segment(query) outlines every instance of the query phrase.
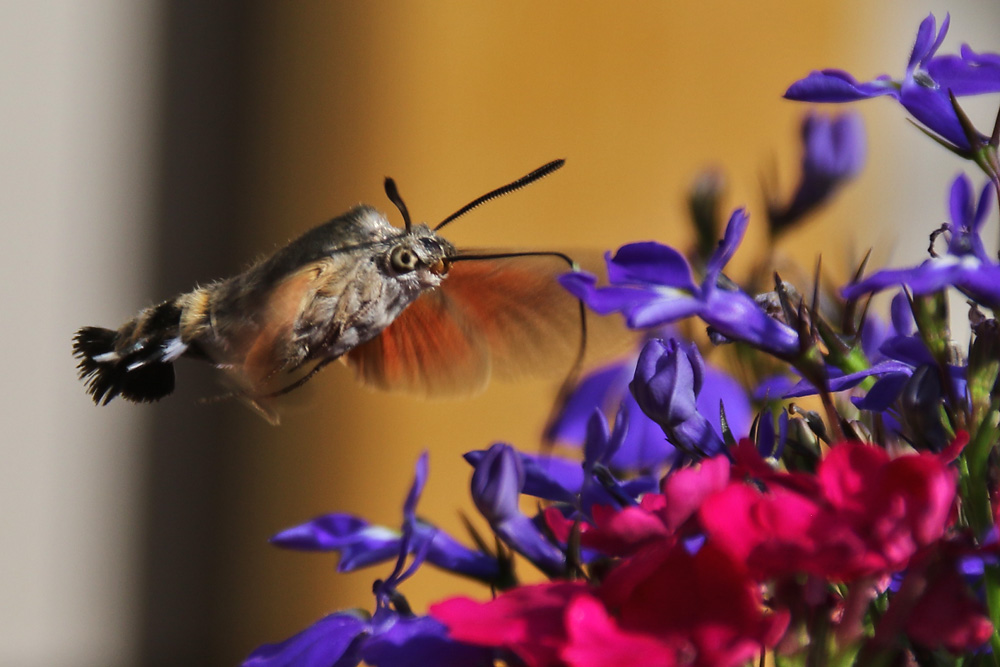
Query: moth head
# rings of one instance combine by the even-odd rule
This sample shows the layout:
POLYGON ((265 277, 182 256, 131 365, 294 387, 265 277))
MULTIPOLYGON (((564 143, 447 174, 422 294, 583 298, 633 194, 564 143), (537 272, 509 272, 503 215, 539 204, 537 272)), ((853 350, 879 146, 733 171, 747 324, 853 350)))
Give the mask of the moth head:
POLYGON ((453 245, 437 235, 424 225, 414 225, 408 232, 395 239, 386 252, 384 258, 385 266, 389 273, 399 278, 407 280, 415 280, 424 285, 436 285, 447 273, 450 263, 450 258, 456 255, 457 251, 453 245))
MULTIPOLYGON (((491 191, 477 198, 443 220, 432 229, 424 225, 414 225, 393 179, 387 177, 384 182, 386 195, 399 211, 403 218, 405 231, 391 247, 386 255, 386 267, 397 278, 415 274, 422 286, 437 286, 446 273, 458 253, 454 246, 436 234, 441 228, 484 203, 517 190, 561 168, 564 163, 562 159, 553 161, 514 181, 491 191)), ((411 279, 403 278, 407 283, 411 279)), ((464 259, 473 259, 468 256, 464 259)))

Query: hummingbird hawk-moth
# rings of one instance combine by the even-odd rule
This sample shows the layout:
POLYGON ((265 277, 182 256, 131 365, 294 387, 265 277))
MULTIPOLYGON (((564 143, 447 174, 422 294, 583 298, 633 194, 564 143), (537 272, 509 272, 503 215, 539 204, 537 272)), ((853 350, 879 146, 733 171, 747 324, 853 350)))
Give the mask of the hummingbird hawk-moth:
POLYGON ((554 276, 573 260, 559 252, 476 252, 459 250, 437 231, 480 204, 518 189, 562 167, 558 159, 509 184, 481 196, 432 228, 413 223, 392 179, 385 179, 386 194, 402 214, 404 228, 395 227, 377 210, 364 204, 311 230, 235 276, 200 287, 142 311, 118 329, 82 327, 73 339, 79 374, 96 404, 106 404, 117 396, 133 402, 156 401, 174 391, 174 362, 182 356, 205 360, 226 371, 235 386, 234 395, 244 398, 271 422, 278 422, 270 400, 301 386, 332 360, 346 360, 364 383, 378 388, 432 394, 470 393, 484 386, 491 373, 509 374, 551 366, 553 360, 582 358, 586 329, 582 306, 559 286, 554 276))

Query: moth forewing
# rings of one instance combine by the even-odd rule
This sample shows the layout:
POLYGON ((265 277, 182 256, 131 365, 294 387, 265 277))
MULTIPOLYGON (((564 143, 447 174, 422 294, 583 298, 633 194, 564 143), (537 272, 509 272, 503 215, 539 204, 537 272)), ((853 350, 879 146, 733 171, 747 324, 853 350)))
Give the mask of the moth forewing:
POLYGON ((507 379, 568 372, 580 350, 582 332, 578 301, 559 286, 555 278, 567 268, 554 257, 516 257, 456 263, 438 289, 423 294, 377 337, 347 353, 346 362, 355 368, 361 381, 380 389, 412 392, 433 396, 466 395, 482 390, 492 375, 507 379))

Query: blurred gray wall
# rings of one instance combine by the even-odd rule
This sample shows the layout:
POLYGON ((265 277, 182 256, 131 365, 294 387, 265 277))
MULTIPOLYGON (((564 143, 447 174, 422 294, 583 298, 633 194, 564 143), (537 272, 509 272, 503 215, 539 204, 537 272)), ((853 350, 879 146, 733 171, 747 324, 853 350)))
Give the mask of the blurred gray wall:
POLYGON ((0 3, 0 117, 4 144, 0 153, 0 184, 3 237, 0 266, 3 358, 0 443, 0 665, 128 665, 137 661, 140 621, 140 529, 142 513, 143 414, 115 407, 116 419, 109 420, 84 399, 71 369, 70 338, 81 323, 118 322, 149 294, 157 177, 162 25, 156 5, 125 0, 80 3, 47 1, 0 3))
POLYGON ((216 604, 220 518, 216 510, 226 474, 219 467, 227 408, 213 411, 211 421, 191 397, 219 392, 196 369, 184 380, 196 393, 156 411, 116 402, 96 410, 75 378, 69 347, 73 331, 85 324, 115 327, 143 306, 239 267, 225 260, 236 222, 240 124, 239 103, 243 2, 7 1, 0 3, 0 77, 3 148, 0 152, 3 234, 1 273, 3 352, 0 487, 0 666, 216 664, 210 638, 221 634, 216 604))

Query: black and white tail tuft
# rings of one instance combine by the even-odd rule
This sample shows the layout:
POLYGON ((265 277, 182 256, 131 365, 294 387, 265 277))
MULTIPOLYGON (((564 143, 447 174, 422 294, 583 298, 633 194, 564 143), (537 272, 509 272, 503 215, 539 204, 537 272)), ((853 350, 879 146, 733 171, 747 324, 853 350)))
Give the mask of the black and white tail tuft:
POLYGON ((106 404, 119 395, 132 402, 152 402, 170 394, 174 388, 173 362, 187 350, 178 333, 180 311, 171 301, 149 309, 117 331, 96 327, 82 327, 74 337, 73 353, 79 359, 78 368, 80 378, 86 382, 88 391, 96 404, 106 404))
POLYGON ((106 404, 118 395, 132 402, 148 402, 157 400, 171 393, 174 388, 174 373, 172 363, 156 359, 157 354, 141 347, 134 348, 129 354, 122 355, 114 349, 119 336, 117 331, 95 327, 84 327, 75 335, 73 349, 79 360, 78 369, 80 378, 86 382, 88 391, 96 404, 106 404))

